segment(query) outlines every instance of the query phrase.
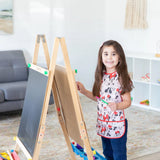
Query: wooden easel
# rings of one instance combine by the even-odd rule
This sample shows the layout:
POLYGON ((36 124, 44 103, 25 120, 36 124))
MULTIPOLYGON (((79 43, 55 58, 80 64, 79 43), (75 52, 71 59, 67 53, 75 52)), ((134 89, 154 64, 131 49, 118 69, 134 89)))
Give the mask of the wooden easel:
POLYGON ((48 109, 48 105, 49 101, 51 88, 54 96, 55 106, 56 104, 56 109, 59 121, 69 150, 70 155, 72 160, 76 160, 75 155, 72 149, 71 143, 67 129, 65 125, 65 122, 63 118, 62 111, 59 110, 61 104, 58 93, 58 88, 57 88, 54 74, 55 72, 56 62, 59 45, 61 45, 62 50, 66 69, 67 75, 68 80, 75 111, 76 116, 81 137, 82 140, 84 144, 84 146, 87 152, 87 156, 89 160, 93 160, 93 152, 92 152, 88 137, 84 120, 81 108, 81 106, 78 94, 74 76, 69 60, 67 49, 64 38, 56 38, 54 43, 53 52, 52 56, 50 61, 50 59, 48 49, 45 36, 43 35, 37 35, 36 43, 35 48, 33 60, 31 67, 35 69, 35 70, 39 72, 43 72, 46 71, 42 68, 36 65, 37 63, 40 40, 42 40, 42 42, 44 50, 45 57, 48 69, 48 80, 46 92, 44 101, 43 108, 40 121, 38 134, 34 150, 34 153, 32 157, 23 144, 19 139, 20 138, 16 137, 16 149, 17 153, 20 147, 21 149, 26 156, 28 160, 38 160, 39 155, 43 137, 44 136, 45 126, 46 117, 48 109))

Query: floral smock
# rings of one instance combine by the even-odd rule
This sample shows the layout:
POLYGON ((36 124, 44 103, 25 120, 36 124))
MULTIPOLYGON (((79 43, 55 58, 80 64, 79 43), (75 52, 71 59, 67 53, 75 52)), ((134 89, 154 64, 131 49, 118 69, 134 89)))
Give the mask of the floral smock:
POLYGON ((96 100, 98 101, 97 107, 98 111, 97 112, 98 115, 96 129, 97 127, 97 134, 106 138, 119 138, 123 136, 125 132, 125 119, 124 110, 117 110, 114 112, 110 109, 104 101, 109 102, 115 102, 117 103, 122 101, 122 98, 120 93, 121 91, 121 86, 118 79, 118 73, 116 72, 112 72, 114 73, 104 73, 104 75, 102 81, 100 92, 100 98, 96 100))

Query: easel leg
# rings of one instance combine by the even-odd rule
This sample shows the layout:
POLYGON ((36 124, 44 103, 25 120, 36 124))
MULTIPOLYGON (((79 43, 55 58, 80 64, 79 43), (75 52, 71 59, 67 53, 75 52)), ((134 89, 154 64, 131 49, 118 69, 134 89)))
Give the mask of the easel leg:
POLYGON ((60 124, 65 138, 65 140, 67 144, 71 157, 72 160, 76 160, 75 155, 73 151, 72 147, 70 143, 71 143, 68 135, 67 130, 65 126, 65 124, 61 114, 59 101, 58 98, 56 91, 57 90, 54 83, 53 82, 52 89, 54 97, 55 105, 56 105, 56 109, 59 121, 60 124))
POLYGON ((38 35, 37 34, 35 48, 34 52, 34 56, 32 62, 32 63, 36 65, 37 64, 38 54, 39 50, 40 38, 42 36, 38 35))
POLYGON ((19 149, 20 149, 18 144, 16 142, 15 149, 16 153, 19 153, 19 149))
POLYGON ((84 145, 87 151, 87 156, 89 160, 93 160, 93 152, 92 152, 88 137, 85 124, 82 112, 80 103, 78 95, 77 88, 75 84, 75 82, 73 85, 73 81, 74 83, 75 81, 72 70, 71 71, 71 66, 69 62, 69 60, 67 48, 65 43, 65 39, 61 37, 60 42, 62 49, 64 60, 66 68, 67 76, 68 74, 68 79, 71 91, 73 102, 76 114, 77 119, 78 121, 79 129, 81 133, 82 138, 84 143, 84 145))
MULTIPOLYGON (((74 153, 72 149, 72 147, 70 143, 70 141, 64 121, 62 117, 61 112, 58 112, 58 108, 60 108, 58 97, 56 92, 56 88, 53 82, 52 87, 52 91, 54 96, 54 100, 56 105, 56 109, 59 121, 60 124, 65 138, 67 144, 72 160, 76 160, 74 153)), ((53 51, 53 54, 54 58, 53 56, 54 62, 53 62, 55 65, 58 49, 59 44, 59 40, 60 39, 56 38, 53 51)), ((51 66, 50 61, 49 54, 47 44, 45 43, 43 43, 43 47, 45 51, 45 56, 48 68, 49 68, 50 64, 51 66)), ((44 38, 44 42, 46 42, 45 37, 44 35, 43 40, 44 38)))

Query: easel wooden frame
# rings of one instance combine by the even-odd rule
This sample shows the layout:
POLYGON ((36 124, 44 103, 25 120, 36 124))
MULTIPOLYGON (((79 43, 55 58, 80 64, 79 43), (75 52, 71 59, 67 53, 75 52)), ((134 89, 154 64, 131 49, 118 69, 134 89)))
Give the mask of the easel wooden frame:
POLYGON ((74 152, 73 152, 70 140, 65 124, 62 114, 59 110, 61 104, 60 103, 59 98, 57 93, 57 89, 55 81, 54 72, 55 74, 56 61, 58 52, 59 44, 61 45, 62 50, 66 69, 69 86, 70 87, 75 111, 79 129, 80 130, 80 134, 84 144, 87 154, 88 160, 93 160, 93 152, 92 152, 88 137, 84 120, 81 108, 81 105, 79 100, 77 88, 75 82, 74 74, 71 68, 68 55, 66 44, 64 38, 55 38, 52 57, 50 62, 50 58, 47 45, 45 36, 43 35, 37 35, 36 43, 34 52, 33 63, 34 68, 37 68, 37 72, 41 70, 41 67, 36 66, 37 62, 39 49, 40 41, 42 38, 42 42, 46 61, 49 72, 48 80, 45 98, 41 117, 38 138, 36 142, 34 153, 32 158, 30 154, 29 154, 27 150, 21 142, 17 136, 16 139, 16 149, 15 149, 18 153, 19 147, 20 147, 28 159, 29 160, 38 160, 41 145, 44 134, 45 128, 45 122, 48 108, 48 104, 50 96, 48 93, 51 89, 52 88, 56 109, 59 121, 69 150, 70 155, 72 160, 76 160, 74 152))

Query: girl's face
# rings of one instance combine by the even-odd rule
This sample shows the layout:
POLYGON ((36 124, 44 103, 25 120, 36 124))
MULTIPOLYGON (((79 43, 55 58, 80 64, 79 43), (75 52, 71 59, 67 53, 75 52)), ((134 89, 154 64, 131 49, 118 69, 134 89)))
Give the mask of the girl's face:
POLYGON ((114 46, 104 46, 103 48, 102 57, 102 61, 106 68, 107 73, 111 73, 115 71, 116 71, 116 67, 119 61, 119 55, 118 55, 113 47, 114 46))

